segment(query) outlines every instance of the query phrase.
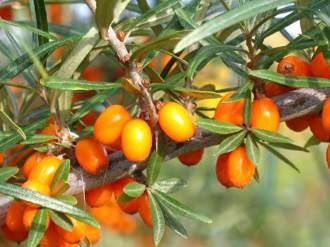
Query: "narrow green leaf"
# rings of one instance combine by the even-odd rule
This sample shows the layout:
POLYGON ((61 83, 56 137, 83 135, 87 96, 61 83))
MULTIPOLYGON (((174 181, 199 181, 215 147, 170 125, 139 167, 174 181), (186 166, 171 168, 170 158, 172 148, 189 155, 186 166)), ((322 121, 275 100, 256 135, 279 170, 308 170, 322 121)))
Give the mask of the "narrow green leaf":
POLYGON ((25 140, 26 140, 26 135, 22 129, 11 119, 9 115, 2 110, 0 110, 0 119, 10 128, 14 130, 25 140))
POLYGON ((314 135, 310 137, 304 146, 304 148, 309 148, 309 147, 318 145, 322 142, 321 141, 314 137, 314 135))
POLYGON ((138 183, 134 182, 130 183, 129 183, 124 187, 123 191, 129 196, 133 198, 136 198, 142 195, 144 192, 146 188, 147 187, 143 184, 138 183))
MULTIPOLYGON (((38 28, 46 32, 48 32, 48 25, 47 14, 45 5, 44 0, 34 0, 33 3, 34 7, 35 19, 37 27, 38 28)), ((38 35, 38 42, 39 46, 40 46, 48 42, 48 38, 44 37, 45 36, 38 35)))
POLYGON ((212 223, 212 220, 209 218, 196 212, 187 206, 183 204, 175 199, 162 192, 156 190, 154 194, 159 201, 164 204, 164 206, 168 207, 173 210, 174 213, 177 213, 186 217, 200 221, 206 223, 212 223))
POLYGON ((243 141, 246 134, 246 131, 240 131, 240 132, 229 136, 224 139, 220 144, 217 151, 216 150, 216 155, 219 155, 230 152, 237 148, 239 146, 240 146, 243 141))
POLYGON ((53 135, 39 134, 35 134, 33 135, 28 137, 25 141, 21 142, 21 144, 29 145, 43 143, 52 140, 56 140, 57 138, 57 136, 53 135))
POLYGON ((297 151, 305 152, 309 152, 309 150, 305 147, 301 147, 297 145, 289 143, 270 143, 270 145, 276 148, 280 148, 288 150, 297 151))
POLYGON ((13 176, 18 173, 19 169, 16 167, 3 167, 1 168, 0 169, 0 182, 4 182, 11 178, 13 176))
POLYGON ((46 224, 49 212, 49 210, 45 209, 41 208, 43 209, 39 209, 33 219, 32 225, 28 235, 27 246, 32 247, 37 247, 43 236, 46 230, 46 224))
POLYGON ((151 214, 153 226, 154 240, 155 245, 158 246, 160 242, 163 237, 165 230, 165 221, 163 213, 157 201, 151 192, 148 190, 149 207, 150 207, 151 214))
POLYGON ((191 97, 197 99, 205 99, 220 98, 221 96, 220 94, 215 92, 204 90, 197 89, 191 88, 176 87, 172 90, 179 92, 183 95, 191 97))
POLYGON ((96 8, 95 17, 96 23, 103 39, 107 40, 107 34, 109 27, 111 24, 114 18, 114 13, 116 2, 116 0, 96 0, 96 8))
POLYGON ((54 196, 54 198, 61 201, 65 203, 73 206, 77 205, 78 202, 75 196, 71 195, 58 195, 54 196))
POLYGON ((134 199, 134 197, 131 197, 125 193, 122 193, 117 200, 118 203, 121 204, 128 202, 134 199))
POLYGON ((248 92, 244 98, 244 102, 243 117, 244 122, 245 126, 250 126, 251 116, 252 99, 252 95, 251 92, 248 92))
POLYGON ((149 186, 152 186, 155 182, 156 181, 160 171, 162 162, 163 162, 164 158, 160 153, 160 151, 156 151, 156 149, 151 155, 148 162, 147 171, 147 181, 149 186))
POLYGON ((242 127, 232 124, 223 122, 215 121, 217 120, 203 118, 199 118, 196 122, 199 127, 221 135, 237 133, 237 132, 242 131, 242 127))
POLYGON ((73 227, 73 225, 70 219, 63 213, 61 213, 51 210, 50 213, 51 218, 52 222, 53 222, 58 226, 67 231, 72 231, 73 227))
POLYGON ((293 141, 289 138, 285 136, 278 133, 266 130, 253 128, 251 130, 253 134, 253 135, 262 140, 265 141, 272 143, 287 143, 291 144, 293 141))
POLYGON ((179 178, 170 178, 168 179, 155 182, 152 187, 153 189, 169 194, 167 193, 172 193, 186 186, 187 184, 188 183, 184 180, 179 178))
POLYGON ((62 184, 66 183, 69 176, 70 169, 71 167, 70 161, 71 160, 67 159, 63 161, 63 162, 59 167, 56 172, 52 181, 50 188, 52 191, 56 188, 61 184, 62 184))
POLYGON ((258 164, 259 159, 260 155, 259 147, 254 139, 251 135, 247 135, 246 142, 245 144, 246 148, 247 154, 252 163, 256 164, 254 165, 258 164))

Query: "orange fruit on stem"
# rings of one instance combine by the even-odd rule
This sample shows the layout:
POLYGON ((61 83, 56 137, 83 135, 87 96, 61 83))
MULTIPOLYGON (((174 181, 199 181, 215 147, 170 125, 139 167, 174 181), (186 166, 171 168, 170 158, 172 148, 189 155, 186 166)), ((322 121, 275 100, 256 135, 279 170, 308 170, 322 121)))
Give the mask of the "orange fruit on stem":
POLYGON ((24 203, 17 201, 13 201, 7 210, 6 215, 6 224, 9 230, 14 232, 25 231, 25 228, 23 222, 23 217, 26 206, 24 203))
POLYGON ((308 63, 299 57, 294 55, 290 55, 282 59, 279 63, 277 68, 277 72, 284 75, 293 76, 310 76, 311 74, 310 67, 308 63))
POLYGON ((2 231, 5 238, 6 239, 11 241, 20 242, 25 240, 28 236, 28 232, 26 230, 18 231, 14 231, 10 230, 6 224, 1 226, 2 231))
POLYGON ((289 120, 286 121, 286 124, 288 128, 296 132, 300 132, 304 130, 309 127, 308 121, 310 116, 306 115, 308 116, 304 116, 289 120))
POLYGON ((285 86, 284 86, 274 83, 269 82, 265 84, 265 93, 267 97, 272 97, 280 95, 288 92, 292 90, 293 90, 293 88, 285 86))
POLYGON ((100 172, 100 170, 108 166, 109 162, 107 153, 105 148, 103 145, 93 138, 86 138, 78 141, 78 142, 75 149, 75 156, 80 166, 89 173, 96 175, 100 172))
POLYGON ((228 172, 228 158, 230 153, 226 153, 219 156, 216 163, 216 175, 218 180, 223 186, 228 187, 232 187, 233 185, 229 179, 228 172))
POLYGON ((193 122, 193 118, 191 114, 181 105, 177 103, 173 102, 168 102, 161 106, 159 113, 159 125, 162 130, 168 137, 177 142, 183 142, 194 136, 196 131, 196 127, 193 122))
POLYGON ((251 127, 253 128, 257 128, 275 132, 278 130, 280 123, 280 114, 278 109, 275 103, 269 98, 264 97, 253 101, 251 109, 251 127))
POLYGON ((97 140, 104 144, 109 145, 113 144, 119 140, 122 133, 124 125, 131 119, 130 115, 126 108, 120 105, 112 105, 103 112, 100 115, 97 119, 94 126, 94 135, 97 140))
POLYGON ((31 172, 40 162, 45 156, 45 154, 40 152, 33 152, 35 153, 31 154, 25 162, 23 166, 20 169, 20 170, 26 179, 27 178, 30 176, 31 172))
POLYGON ((324 56, 322 52, 320 52, 320 53, 316 55, 312 61, 310 66, 313 76, 317 77, 326 78, 330 79, 330 67, 326 60, 325 60, 324 56))
POLYGON ((146 160, 149 156, 152 146, 152 134, 151 129, 147 123, 143 120, 139 119, 132 119, 127 122, 123 129, 122 134, 121 140, 122 150, 127 159, 133 162, 142 162, 146 160))
POLYGON ((224 122, 238 125, 242 125, 243 123, 243 115, 244 103, 244 99, 241 99, 236 101, 230 102, 226 102, 226 100, 230 98, 234 93, 233 92, 229 92, 224 95, 220 100, 216 108, 214 119, 220 122, 224 122))
POLYGON ((91 207, 99 207, 104 205, 108 203, 111 199, 113 192, 113 188, 112 184, 108 184, 90 190, 86 192, 86 196, 85 194, 87 204, 91 207))
POLYGON ((101 230, 98 228, 96 228, 87 224, 85 224, 85 229, 86 237, 92 245, 93 244, 94 244, 99 241, 99 240, 101 236, 101 230))
POLYGON ((324 128, 327 132, 330 132, 330 97, 328 97, 324 103, 323 105, 322 114, 322 124, 324 128))
MULTIPOLYGON (((39 209, 31 207, 26 207, 23 214, 23 225, 28 232, 31 227, 35 216, 39 209)), ((50 217, 48 213, 45 229, 48 229, 50 222, 50 217)))
POLYGON ((0 17, 5 20, 12 20, 13 16, 12 8, 11 5, 6 5, 8 6, 1 7, 0 10, 0 17))
POLYGON ((316 138, 321 141, 325 142, 330 141, 330 132, 325 129, 323 125, 321 116, 317 115, 314 115, 310 117, 308 123, 309 121, 309 126, 311 131, 316 138))
POLYGON ((71 231, 67 231, 56 225, 56 230, 60 237, 67 242, 71 244, 73 244, 77 243, 81 240, 86 236, 86 229, 85 224, 81 222, 70 216, 67 217, 72 221, 73 227, 71 231))
POLYGON ((149 199, 147 193, 145 193, 140 197, 139 204, 139 208, 138 212, 139 212, 141 218, 146 225, 150 227, 153 227, 151 212, 149 205, 149 199))
POLYGON ((198 164, 202 158, 204 151, 204 149, 200 149, 198 150, 183 154, 178 157, 181 163, 188 166, 192 166, 198 164))

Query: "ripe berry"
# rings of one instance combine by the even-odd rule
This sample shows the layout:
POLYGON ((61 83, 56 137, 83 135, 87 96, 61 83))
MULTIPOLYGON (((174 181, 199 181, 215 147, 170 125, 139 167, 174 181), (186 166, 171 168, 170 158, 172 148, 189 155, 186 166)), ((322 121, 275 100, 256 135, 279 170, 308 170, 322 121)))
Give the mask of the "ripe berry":
MULTIPOLYGON (((122 178, 113 183, 112 184, 114 194, 116 199, 118 200, 122 194, 123 192, 124 187, 128 184, 134 182, 136 182, 136 180, 132 178, 126 177, 127 178, 122 178)), ((119 207, 125 212, 130 214, 134 214, 138 211, 139 205, 139 198, 135 198, 127 202, 123 203, 118 202, 119 207)))
POLYGON ((6 215, 6 224, 9 230, 12 231, 16 232, 21 231, 25 231, 25 228, 23 223, 23 219, 24 211, 26 206, 24 203, 17 201, 13 201, 7 210, 6 215))
POLYGON ((291 55, 282 59, 279 63, 277 68, 277 72, 284 75, 293 76, 310 76, 311 74, 309 64, 305 61, 297 56, 293 55, 291 55))
POLYGON ((325 129, 323 125, 321 116, 317 115, 314 115, 309 118, 309 126, 311 131, 316 138, 321 141, 325 142, 330 141, 330 132, 325 129))
POLYGON ((91 244, 95 244, 100 239, 101 235, 101 230, 98 228, 96 228, 87 224, 85 224, 85 228, 86 238, 88 239, 91 244))
POLYGON ((159 113, 159 124, 162 130, 168 137, 177 142, 183 142, 194 136, 196 130, 196 126, 194 125, 192 116, 183 106, 177 103, 173 102, 168 102, 161 106, 159 113))
POLYGON ((23 165, 20 170, 24 176, 26 178, 28 178, 30 176, 31 172, 40 162, 45 156, 45 154, 43 153, 38 152, 34 152, 34 153, 30 155, 23 165))
POLYGON ((97 175, 101 169, 105 168, 108 164, 109 163, 108 158, 108 156, 105 147, 93 138, 86 138, 78 141, 78 142, 75 149, 75 156, 80 166, 85 170, 90 173, 94 175, 97 175))
POLYGON ((127 159, 133 162, 142 162, 146 160, 149 156, 152 146, 152 133, 150 128, 148 124, 144 120, 138 119, 132 119, 126 123, 123 129, 122 134, 121 140, 122 150, 127 159))
POLYGON ((330 168, 330 145, 329 143, 327 149, 326 154, 326 158, 329 170, 330 168))
POLYGON ((67 217, 71 220, 73 227, 71 231, 69 231, 65 230, 58 226, 56 226, 56 230, 61 238, 65 240, 67 242, 73 244, 77 243, 84 238, 86 234, 85 229, 85 224, 81 222, 70 216, 67 217))
POLYGON ((178 157, 181 163, 188 166, 192 166, 198 164, 202 158, 204 151, 204 149, 200 149, 198 150, 183 154, 178 157))
POLYGON ((284 86, 274 83, 269 82, 265 84, 265 93, 267 97, 272 97, 280 95, 288 92, 292 90, 293 90, 293 88, 285 86, 284 86))
POLYGON ((326 78, 330 79, 330 67, 324 57, 323 53, 322 52, 318 54, 317 54, 312 61, 310 66, 312 74, 316 77, 326 78))
POLYGON ((300 132, 304 130, 309 127, 308 121, 310 116, 306 115, 308 116, 304 116, 289 120, 286 121, 286 124, 288 128, 296 132, 300 132))
POLYGON ((56 156, 48 155, 41 159, 40 161, 31 171, 31 172, 28 178, 30 180, 36 180, 43 184, 50 186, 53 179, 57 170, 63 161, 56 156))
POLYGON ((5 20, 11 20, 13 18, 13 14, 11 5, 6 5, 8 6, 1 7, 0 10, 0 17, 5 20))
POLYGON ((130 115, 126 108, 120 105, 112 105, 103 112, 100 115, 97 119, 94 126, 94 135, 97 140, 104 144, 108 145, 113 144, 120 139, 124 125, 131 119, 130 115))
MULTIPOLYGON (((39 209, 31 207, 26 207, 23 214, 23 225, 28 232, 31 227, 35 216, 39 209)), ((50 222, 50 217, 48 213, 46 224, 46 230, 49 226, 50 222)))
POLYGON ((216 108, 216 113, 215 111, 214 119, 215 119, 220 122, 224 122, 238 125, 242 125, 243 123, 243 115, 244 103, 244 99, 239 100, 232 102, 227 102, 225 101, 231 97, 235 93, 231 92, 224 95, 219 102, 216 108))
POLYGON ((228 172, 228 163, 227 161, 230 153, 226 153, 221 155, 220 155, 217 160, 216 167, 216 175, 218 180, 223 186, 228 187, 232 187, 233 185, 229 179, 228 172))
POLYGON ((113 194, 113 188, 112 184, 108 184, 90 190, 86 192, 86 196, 85 194, 87 204, 91 207, 99 207, 104 205, 108 202, 109 202, 113 194))
POLYGON ((153 227, 152 218, 150 209, 149 204, 149 199, 147 194, 145 193, 140 197, 139 204, 139 211, 138 209, 141 218, 146 225, 150 227, 153 227))
POLYGON ((253 128, 257 128, 275 132, 278 130, 280 122, 280 114, 278 109, 275 103, 269 98, 264 98, 258 99, 253 101, 251 109, 251 127, 253 128))
POLYGON ((6 224, 1 226, 2 231, 5 238, 6 239, 10 241, 20 242, 25 240, 28 236, 28 232, 26 230, 20 231, 14 231, 10 230, 6 224))
POLYGON ((322 111, 322 123, 325 130, 330 133, 330 97, 328 97, 324 103, 322 111))

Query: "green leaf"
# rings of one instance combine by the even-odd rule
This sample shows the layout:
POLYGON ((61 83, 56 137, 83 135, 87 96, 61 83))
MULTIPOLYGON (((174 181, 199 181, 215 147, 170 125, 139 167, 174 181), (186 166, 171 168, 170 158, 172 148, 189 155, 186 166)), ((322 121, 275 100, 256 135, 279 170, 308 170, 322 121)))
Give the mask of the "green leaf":
POLYGON ((70 161, 68 158, 66 161, 65 159, 61 165, 60 165, 55 174, 50 187, 51 191, 52 191, 56 188, 57 188, 67 182, 67 178, 68 179, 71 166, 70 161))
POLYGON ((252 99, 251 97, 252 97, 251 91, 249 91, 244 98, 244 102, 243 117, 244 122, 245 126, 250 126, 251 116, 252 99))
POLYGON ((246 148, 247 154, 252 163, 256 164, 254 165, 258 164, 259 159, 260 155, 259 147, 254 139, 251 135, 247 135, 246 142, 245 144, 246 148))
POLYGON ((199 118, 196 122, 196 123, 200 128, 208 130, 214 133, 220 134, 221 135, 237 133, 237 132, 242 131, 242 127, 233 124, 222 122, 220 122, 216 120, 203 118, 199 118))
POLYGON ((25 141, 21 142, 21 144, 28 145, 43 143, 52 140, 56 140, 57 138, 58 137, 54 135, 38 134, 34 134, 26 139, 25 141))
POLYGON ((243 4, 238 7, 216 17, 205 23, 196 29, 181 40, 177 45, 174 50, 175 54, 176 53, 201 40, 213 34, 252 17, 254 17, 259 14, 270 10, 293 1, 294 0, 256 0, 252 1, 249 1, 243 4))
POLYGON ((114 11, 116 3, 116 1, 114 0, 96 0, 96 10, 95 15, 96 23, 103 39, 107 40, 107 34, 109 27, 111 24, 114 18, 114 11))
POLYGON ((53 89, 65 90, 70 91, 76 91, 103 90, 110 90, 117 89, 121 87, 121 84, 117 83, 101 82, 93 82, 84 80, 80 80, 68 79, 56 77, 50 77, 47 79, 41 79, 40 82, 43 86, 53 89))
POLYGON ((9 115, 2 110, 0 110, 0 119, 10 128, 14 130, 25 140, 26 140, 26 135, 22 129, 11 119, 9 115))
POLYGON ((301 147, 297 145, 289 143, 270 143, 270 145, 276 148, 280 148, 288 150, 297 151, 305 152, 309 152, 309 150, 305 147, 301 147))
POLYGON ((183 204, 175 199, 162 192, 158 191, 155 191, 154 195, 156 196, 157 200, 159 200, 164 206, 168 207, 173 210, 174 213, 177 213, 186 217, 200 221, 206 223, 212 223, 212 220, 209 218, 196 212, 187 206, 183 204))
POLYGON ((130 201, 134 199, 135 198, 131 197, 125 193, 122 193, 117 200, 117 201, 119 204, 123 204, 130 201))
MULTIPOLYGON (((31 2, 34 8, 31 12, 33 13, 33 19, 35 19, 36 24, 37 28, 46 32, 48 32, 48 25, 47 14, 45 5, 44 0, 34 0, 33 3, 31 2)), ((48 42, 49 41, 48 38, 44 37, 45 36, 38 35, 38 42, 39 46, 40 46, 48 42)))
POLYGON ((16 167, 3 167, 1 168, 0 169, 0 182, 4 182, 11 178, 13 176, 18 173, 19 169, 16 167))
POLYGON ((148 161, 147 170, 147 181, 149 186, 152 186, 155 182, 156 181, 160 171, 162 162, 163 162, 164 158, 161 154, 159 150, 157 151, 155 150, 151 155, 148 161))
POLYGON ((272 143, 287 143, 291 144, 293 141, 289 138, 285 136, 278 133, 266 130, 254 128, 251 129, 253 135, 262 140, 265 141, 272 143))
POLYGON ((169 178, 169 179, 158 181, 157 182, 153 184, 152 188, 159 191, 166 193, 172 193, 186 186, 187 184, 188 183, 184 180, 179 178, 169 178))
POLYGON ((259 78, 277 83, 281 85, 289 86, 294 87, 298 87, 317 88, 323 88, 330 87, 330 80, 325 78, 312 77, 292 76, 287 76, 277 73, 266 70, 255 70, 250 72, 250 75, 259 78))
POLYGON ((197 99, 206 99, 219 98, 222 96, 218 93, 210 91, 202 90, 192 88, 174 87, 173 90, 181 93, 182 95, 191 97, 197 99))
POLYGON ((78 202, 75 196, 71 195, 58 195, 54 196, 54 198, 61 201, 65 203, 73 206, 77 205, 78 202))
POLYGON ((229 136, 224 139, 220 144, 217 151, 216 150, 216 155, 219 155, 230 152, 237 148, 239 146, 240 146, 243 141, 246 134, 246 131, 240 131, 240 132, 229 136))
POLYGON ((50 212, 51 219, 52 221, 53 222, 58 226, 67 231, 72 231, 73 227, 73 225, 70 219, 63 213, 56 212, 52 210, 50 212))
POLYGON ((28 189, 26 189, 14 184, 4 183, 0 183, 0 193, 16 198, 36 204, 46 208, 72 215, 79 220, 98 228, 100 227, 98 223, 94 218, 84 211, 55 199, 28 189))
POLYGON ((309 148, 309 147, 318 145, 322 142, 319 140, 318 140, 314 135, 310 137, 304 146, 304 148, 309 148))
POLYGON ((39 209, 33 219, 32 225, 28 235, 27 246, 30 247, 37 247, 43 236, 46 230, 46 223, 48 218, 49 210, 45 209, 39 209))
POLYGON ((149 207, 150 207, 151 214, 153 226, 154 240, 155 245, 158 246, 160 242, 163 237, 165 230, 165 221, 163 213, 157 201, 151 192, 148 190, 149 207))
POLYGON ((144 192, 146 188, 147 187, 143 184, 138 183, 134 182, 130 183, 129 183, 124 187, 123 191, 129 196, 133 198, 136 198, 142 195, 144 192))

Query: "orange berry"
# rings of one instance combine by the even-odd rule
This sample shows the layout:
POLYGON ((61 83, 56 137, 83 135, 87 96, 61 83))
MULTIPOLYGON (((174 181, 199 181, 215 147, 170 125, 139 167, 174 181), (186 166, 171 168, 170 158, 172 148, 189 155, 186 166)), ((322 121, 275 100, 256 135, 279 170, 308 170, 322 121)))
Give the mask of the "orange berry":
POLYGON ((108 184, 90 190, 86 192, 86 196, 85 194, 87 204, 91 207, 99 207, 104 205, 110 201, 112 196, 113 192, 112 184, 108 184))
POLYGON ((329 170, 330 168, 330 145, 329 143, 327 149, 326 154, 326 158, 329 170))
POLYGON ((86 138, 78 141, 78 142, 75 149, 75 156, 80 166, 85 170, 90 173, 94 175, 97 175, 101 169, 106 168, 109 162, 108 157, 105 147, 100 143, 93 138, 86 138))
POLYGON ((0 17, 3 19, 8 20, 12 20, 13 16, 12 8, 11 5, 6 5, 8 6, 1 7, 0 10, 0 17))
POLYGON ((70 216, 67 217, 72 221, 73 227, 71 231, 67 231, 63 229, 58 226, 55 226, 57 232, 62 239, 71 244, 73 244, 77 243, 85 237, 86 233, 85 229, 85 224, 81 222, 70 216))
POLYGON ((289 87, 280 85, 275 83, 273 83, 269 82, 265 84, 265 93, 267 97, 272 97, 280 95, 288 92, 294 89, 294 88, 289 87))
POLYGON ((192 166, 198 164, 202 158, 204 151, 204 149, 200 149, 198 150, 183 154, 178 157, 181 163, 188 166, 192 166))
MULTIPOLYGON (((29 180, 22 184, 22 187, 39 193, 45 195, 49 196, 51 193, 50 189, 48 185, 44 184, 37 180, 29 180)), ((25 204, 31 207, 37 208, 40 206, 29 202, 25 202, 25 204)))
POLYGON ((330 133, 330 97, 328 97, 324 103, 322 111, 322 123, 325 130, 330 133))
POLYGON ((87 68, 83 71, 82 75, 81 75, 83 79, 90 81, 103 81, 104 79, 104 72, 102 68, 102 67, 93 65, 87 68))
POLYGON ((252 181, 255 171, 255 166, 249 159, 247 155, 245 147, 239 147, 232 151, 228 155, 218 159, 217 164, 217 176, 219 181, 228 187, 232 186, 240 188, 244 187, 252 181))
POLYGON ((324 57, 323 53, 322 52, 318 54, 317 54, 312 61, 310 66, 312 74, 316 77, 326 78, 330 79, 330 67, 324 57))
POLYGON ((114 144, 120 137, 122 133, 124 125, 131 119, 130 115, 126 108, 120 105, 112 105, 103 112, 100 115, 97 119, 94 126, 94 135, 96 139, 102 143, 107 145, 114 144))
POLYGON ((57 170, 60 166, 62 162, 62 160, 55 156, 49 155, 46 156, 40 160, 39 164, 32 169, 30 174, 28 178, 30 180, 36 180, 43 184, 50 186, 57 170))
POLYGON ((280 61, 278 65, 277 70, 278 73, 290 76, 310 76, 311 74, 309 64, 305 61, 297 56, 293 55, 291 55, 284 58, 280 61))
POLYGON ((330 141, 330 132, 325 129, 323 125, 321 116, 317 115, 314 115, 309 118, 309 126, 311 131, 316 138, 321 141, 325 142, 330 141))
POLYGON ((101 230, 98 228, 96 228, 87 224, 85 224, 85 230, 86 236, 89 241, 91 244, 95 244, 100 239, 101 235, 101 230))
POLYGON ((300 132, 304 130, 309 127, 308 121, 310 116, 306 115, 308 116, 304 116, 289 120, 286 121, 286 124, 288 128, 296 132, 300 132))
POLYGON ((253 101, 251 109, 251 127, 253 128, 257 128, 275 132, 278 130, 280 123, 280 114, 278 109, 275 103, 269 98, 264 98, 258 99, 253 101))
POLYGON ((177 103, 173 102, 168 102, 161 106, 159 113, 159 124, 161 128, 168 137, 177 142, 183 142, 194 136, 196 131, 196 127, 193 122, 193 118, 191 114, 181 105, 177 103))
POLYGON ((145 193, 140 197, 139 204, 139 211, 138 209, 141 218, 146 225, 150 227, 153 227, 151 212, 149 205, 149 199, 147 194, 145 193))
POLYGON ((142 162, 146 160, 149 156, 152 146, 152 133, 150 128, 148 124, 144 120, 138 119, 133 119, 128 121, 124 127, 122 133, 121 142, 122 146, 122 150, 127 159, 133 162, 142 162))
POLYGON ((24 146, 25 145, 19 144, 18 144, 10 150, 9 161, 9 166, 17 166, 20 161, 24 158, 31 152, 31 148, 28 148, 23 150, 24 146))
POLYGON ((0 165, 4 164, 3 163, 4 156, 3 152, 0 152, 0 165))
MULTIPOLYGON (((35 216, 39 209, 32 207, 26 207, 23 214, 23 225, 28 232, 31 227, 35 216)), ((46 223, 46 229, 48 229, 50 222, 50 217, 48 213, 48 217, 46 223)))
POLYGON ((39 244, 40 247, 56 247, 60 244, 57 243, 60 241, 58 241, 60 237, 57 232, 54 224, 50 224, 50 225, 46 231, 42 239, 39 244))
POLYGON ((31 154, 25 162, 23 166, 20 169, 20 170, 26 179, 27 178, 30 176, 31 172, 40 162, 45 156, 45 154, 43 153, 37 152, 33 152, 35 153, 31 154))
POLYGON ((25 231, 25 228, 23 222, 23 216, 26 205, 24 203, 17 201, 13 201, 7 210, 6 215, 6 224, 9 230, 12 231, 16 232, 21 231, 25 231))
MULTIPOLYGON (((126 177, 127 178, 122 178, 113 183, 112 182, 113 190, 114 194, 116 199, 118 200, 121 195, 122 195, 124 187, 128 184, 134 182, 136 182, 136 180, 132 178, 126 177)), ((119 207, 125 212, 130 214, 134 214, 138 211, 139 205, 139 198, 135 198, 125 203, 118 203, 119 207)))
POLYGON ((25 240, 28 236, 28 232, 26 230, 20 231, 14 231, 10 230, 6 224, 4 225, 2 225, 1 228, 3 232, 4 237, 8 240, 17 242, 21 242, 25 240))
POLYGON ((234 93, 230 92, 226 94, 220 100, 216 108, 214 119, 215 119, 220 122, 233 123, 231 124, 242 125, 243 123, 243 115, 244 103, 244 99, 232 102, 226 102, 226 100, 230 98, 234 93))

